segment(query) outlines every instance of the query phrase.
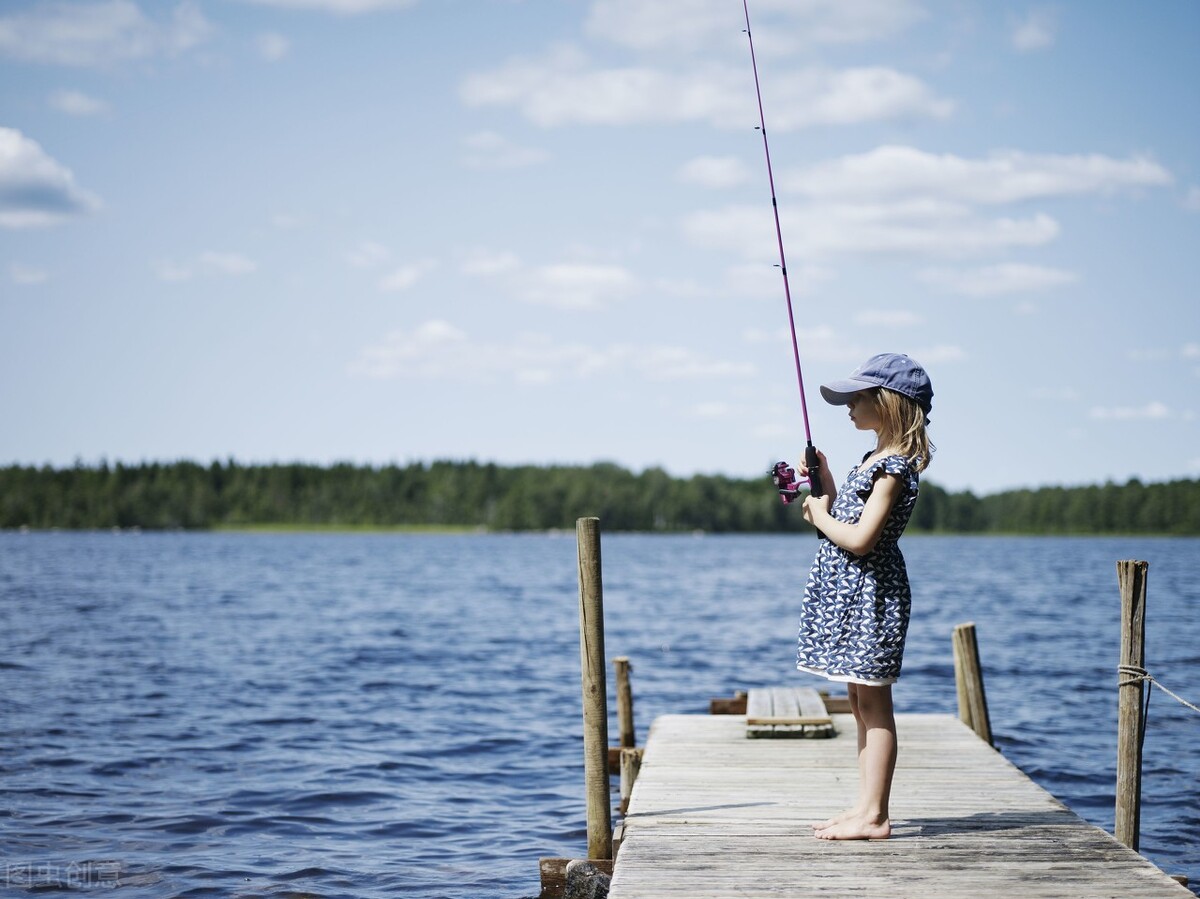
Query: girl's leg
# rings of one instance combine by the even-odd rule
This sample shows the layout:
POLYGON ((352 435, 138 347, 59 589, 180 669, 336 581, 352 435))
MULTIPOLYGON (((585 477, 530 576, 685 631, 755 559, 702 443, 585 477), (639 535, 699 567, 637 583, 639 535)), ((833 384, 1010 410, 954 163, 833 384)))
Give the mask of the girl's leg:
MULTIPOLYGON (((867 729, 860 713, 857 689, 859 685, 851 683, 847 685, 849 703, 855 719, 857 734, 857 759, 861 784, 865 778, 864 764, 867 729)), ((828 828, 858 814, 860 810, 858 804, 826 820, 813 824, 813 830, 823 830, 828 828)))
POLYGON ((890 835, 889 799, 896 761, 897 745, 891 686, 875 687, 854 684, 857 706, 856 719, 859 723, 859 757, 860 777, 859 802, 851 812, 815 833, 821 839, 884 839, 890 835))

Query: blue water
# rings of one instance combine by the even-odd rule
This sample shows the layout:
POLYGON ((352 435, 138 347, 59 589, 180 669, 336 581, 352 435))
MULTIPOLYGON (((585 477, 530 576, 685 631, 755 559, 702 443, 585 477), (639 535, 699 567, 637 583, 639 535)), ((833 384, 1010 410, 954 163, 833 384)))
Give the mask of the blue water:
MULTIPOLYGON (((536 895, 538 856, 579 856, 585 848, 575 546, 573 536, 285 535, 2 533, 0 554, 0 891, 12 896, 53 888, 107 889, 140 896, 523 897, 536 895)), ((950 628, 967 619, 977 623, 994 731, 1003 753, 1088 820, 1112 831, 1119 620, 1115 560, 1150 560, 1147 655, 1152 673, 1194 702, 1200 693, 1200 541, 1178 539, 912 538, 902 541, 916 593, 904 674, 894 693, 900 711, 955 712, 950 628)), ((706 712, 708 699, 760 684, 818 683, 791 670, 798 593, 815 548, 812 538, 610 535, 602 542, 608 654, 631 657, 639 739, 660 712, 706 712)), ((1200 716, 1154 691, 1145 748, 1142 848, 1159 865, 1200 882, 1200 716)))

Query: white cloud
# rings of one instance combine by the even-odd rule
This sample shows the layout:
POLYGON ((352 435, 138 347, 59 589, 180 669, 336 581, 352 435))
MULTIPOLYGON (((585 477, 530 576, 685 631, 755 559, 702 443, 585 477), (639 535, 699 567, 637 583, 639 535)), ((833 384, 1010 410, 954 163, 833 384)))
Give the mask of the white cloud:
MULTIPOLYGON (((514 58, 496 70, 469 75, 461 82, 460 97, 469 106, 514 106, 529 120, 544 127, 572 124, 614 125, 701 122, 727 128, 743 128, 754 99, 743 68, 711 63, 682 72, 644 66, 597 69, 577 47, 557 47, 541 59, 514 58)), ((953 102, 935 97, 919 79, 884 67, 833 70, 815 67, 797 72, 780 73, 773 82, 772 129, 787 130, 816 125, 847 124, 902 118, 947 117, 953 111, 953 102)))
POLYGON ((346 261, 352 266, 358 268, 371 268, 383 263, 392 256, 389 249, 374 241, 368 240, 363 242, 354 249, 345 254, 346 261))
POLYGON ((1171 416, 1171 411, 1167 406, 1158 401, 1153 401, 1143 406, 1137 407, 1094 407, 1089 414, 1091 418, 1099 420, 1120 421, 1143 420, 1160 420, 1171 416))
MULTIPOLYGON (((745 39, 738 27, 743 24, 740 9, 724 0, 594 0, 585 27, 590 36, 640 50, 680 50, 688 52, 736 45, 744 50, 745 39)), ((783 42, 778 36, 786 33, 788 48, 798 42, 831 44, 864 42, 893 36, 924 15, 913 0, 756 0, 753 10, 756 48, 783 42)))
MULTIPOLYGON (((868 253, 893 252, 927 255, 959 256, 990 252, 1006 248, 1040 246, 1053 240, 1060 231, 1056 221, 1043 213, 1020 219, 1008 218, 985 219, 960 204, 931 201, 905 201, 875 204, 808 204, 799 209, 781 210, 780 217, 789 246, 802 248, 806 258, 842 253, 868 253)), ((759 207, 735 206, 693 213, 684 220, 684 231, 697 245, 730 250, 751 258, 762 258, 765 249, 775 246, 773 219, 759 207)))
POLYGON ((471 135, 464 139, 463 144, 464 149, 463 162, 467 167, 485 169, 502 169, 524 167, 541 163, 549 159, 549 153, 539 148, 519 146, 501 135, 490 131, 483 131, 471 135))
POLYGON ((430 271, 437 265, 432 259, 426 259, 400 266, 380 280, 378 286, 380 290, 388 292, 397 292, 407 290, 414 286, 430 271))
POLYGON ((699 402, 691 407, 691 411, 694 416, 700 418, 722 418, 727 417, 734 411, 733 407, 726 403, 715 401, 699 402))
POLYGON ((1056 18, 1049 10, 1037 9, 1031 11, 1022 19, 1014 23, 1011 33, 1011 41, 1014 48, 1021 52, 1029 52, 1048 48, 1054 44, 1056 36, 1056 18))
POLYGON ((260 5, 299 10, 313 10, 345 15, 368 13, 392 9, 401 9, 414 5, 417 0, 242 0, 260 5))
POLYGON ((936 345, 928 347, 918 347, 911 354, 912 358, 917 359, 924 366, 933 366, 964 361, 968 358, 968 354, 960 347, 955 345, 936 345))
POLYGON ((854 316, 855 323, 866 326, 873 326, 887 328, 896 328, 911 327, 921 323, 922 319, 915 313, 905 310, 863 310, 854 316))
POLYGON ((181 282, 190 280, 198 275, 211 275, 240 276, 250 274, 257 270, 257 264, 243 255, 232 252, 204 251, 192 261, 159 260, 151 266, 160 280, 168 282, 181 282))
POLYGON ((291 48, 291 41, 285 36, 271 31, 260 35, 255 42, 261 58, 269 62, 277 62, 287 56, 291 48))
POLYGON ((1048 197, 1112 192, 1122 188, 1163 186, 1172 183, 1171 173, 1144 155, 1121 160, 1097 154, 1083 155, 1040 155, 1011 150, 995 151, 984 158, 972 159, 949 154, 932 154, 907 146, 885 145, 863 154, 847 156, 781 177, 784 188, 815 198, 877 202, 887 198, 914 196, 983 204, 1001 204, 1048 197))
MULTIPOLYGON (((979 255, 1016 247, 1039 247, 1058 237, 1059 222, 1042 211, 1018 217, 987 215, 978 208, 1041 198, 1109 193, 1125 188, 1169 185, 1172 175, 1149 158, 1137 156, 1124 160, 1097 155, 1037 155, 1001 150, 979 159, 932 154, 907 146, 883 146, 863 154, 847 156, 784 175, 779 181, 787 189, 807 197, 801 205, 782 202, 780 214, 789 245, 801 247, 807 259, 823 254, 891 252, 947 256, 979 255)), ((737 250, 750 258, 760 258, 775 243, 770 215, 754 207, 731 207, 695 212, 684 221, 685 232, 699 245, 737 250)), ((1069 273, 1026 266, 997 266, 980 274, 987 276, 987 286, 964 282, 963 289, 996 292, 1047 287, 1073 279, 1069 273)))
POLYGON ((679 180, 712 188, 728 188, 744 183, 749 179, 749 171, 739 158, 733 157, 715 157, 705 156, 690 160, 681 167, 678 173, 679 180))
POLYGON ((598 309, 626 295, 636 287, 636 279, 626 268, 614 265, 587 263, 558 263, 538 267, 523 274, 519 281, 518 294, 524 301, 567 309, 598 309))
POLYGON ((213 30, 195 3, 185 2, 176 5, 169 19, 159 22, 147 18, 133 0, 105 0, 95 3, 44 2, 24 11, 0 18, 0 54, 21 60, 72 66, 103 66, 123 61, 182 53, 207 39, 213 30))
POLYGON ((521 261, 515 254, 505 251, 493 251, 480 249, 472 252, 462 264, 462 273, 473 276, 494 276, 515 271, 521 268, 521 261))
POLYGON ((462 273, 469 276, 494 279, 505 294, 523 302, 573 310, 598 310, 626 297, 642 286, 634 274, 621 265, 584 261, 571 261, 528 266, 512 252, 478 249, 469 254, 461 265, 462 273))
POLYGON ((1200 186, 1191 186, 1188 191, 1183 201, 1184 208, 1190 211, 1195 211, 1200 212, 1200 186))
POLYGON ((953 293, 982 297, 1022 292, 1041 291, 1076 282, 1079 278, 1075 273, 1063 270, 1027 264, 1007 263, 968 269, 927 269, 919 274, 920 280, 953 293))
POLYGON ((190 280, 195 274, 193 267, 184 263, 179 263, 172 260, 160 260, 151 265, 159 279, 168 282, 179 282, 190 280))
POLYGON ((1181 350, 1182 357, 1186 359, 1195 359, 1200 358, 1200 343, 1191 342, 1191 343, 1185 344, 1181 350))
POLYGON ((35 268, 18 263, 10 264, 9 271, 11 280, 15 285, 30 286, 45 283, 49 278, 49 273, 42 269, 35 268))
POLYGON ((754 374, 753 365, 712 359, 687 348, 673 346, 617 344, 602 348, 552 339, 547 335, 525 334, 508 343, 477 342, 447 321, 428 321, 412 331, 394 330, 378 343, 365 347, 349 367, 351 374, 374 379, 396 379, 475 380, 505 377, 524 384, 544 384, 569 379, 586 378, 602 372, 658 381, 740 378, 754 374))
POLYGON ((96 195, 77 186, 71 171, 48 155, 39 144, 15 129, 0 127, 0 227, 23 228, 53 225, 96 210, 102 205, 96 195))
POLYGON ((95 98, 76 90, 63 89, 56 91, 50 95, 49 102, 52 108, 69 115, 78 116, 93 116, 102 114, 108 111, 109 107, 105 101, 95 98))
POLYGON ((251 273, 257 270, 257 264, 241 254, 229 252, 204 251, 199 257, 199 264, 205 270, 211 273, 227 275, 243 275, 251 273))

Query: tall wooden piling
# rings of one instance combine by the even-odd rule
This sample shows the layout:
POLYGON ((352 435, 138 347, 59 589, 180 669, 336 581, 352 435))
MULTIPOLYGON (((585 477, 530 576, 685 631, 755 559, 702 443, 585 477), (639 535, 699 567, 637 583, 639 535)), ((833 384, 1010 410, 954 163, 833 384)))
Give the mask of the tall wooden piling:
POLYGON ((994 746, 974 622, 957 625, 954 629, 952 639, 959 712, 959 718, 990 745, 994 746))
POLYGON ((631 666, 628 657, 622 656, 613 659, 617 682, 616 694, 620 743, 620 748, 632 748, 636 746, 633 709, 633 698, 630 679, 631 666))
POLYGON ((601 567, 600 526, 599 518, 590 517, 577 519, 577 538, 579 577, 580 638, 584 737, 585 778, 587 802, 588 857, 592 859, 610 859, 612 854, 611 798, 607 758, 608 750, 606 663, 604 647, 603 598, 601 567))
POLYGON ((1121 641, 1118 683, 1118 732, 1115 818, 1114 837, 1132 849, 1138 851, 1140 839, 1140 817, 1144 683, 1139 676, 1145 674, 1145 610, 1148 561, 1125 560, 1116 562, 1121 600, 1121 641))

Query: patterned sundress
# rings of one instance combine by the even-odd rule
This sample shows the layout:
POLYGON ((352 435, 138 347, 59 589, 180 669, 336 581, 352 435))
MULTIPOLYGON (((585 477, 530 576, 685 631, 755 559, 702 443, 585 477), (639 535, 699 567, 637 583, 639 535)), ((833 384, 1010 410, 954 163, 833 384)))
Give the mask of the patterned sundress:
POLYGON ((902 487, 874 549, 859 557, 823 538, 805 588, 799 628, 797 668, 835 681, 880 686, 892 683, 899 677, 911 606, 911 593, 904 560, 897 543, 909 520, 917 498, 920 478, 907 457, 892 454, 869 465, 853 468, 832 504, 831 514, 839 521, 857 524, 878 477, 885 472, 899 477, 902 487))

